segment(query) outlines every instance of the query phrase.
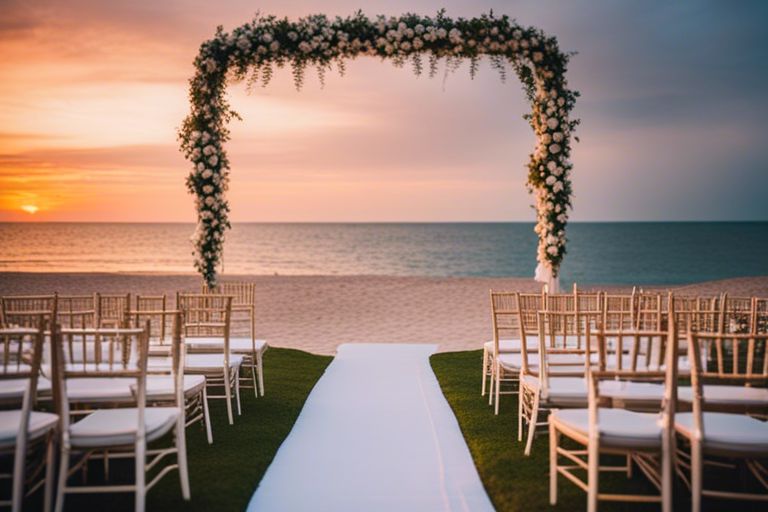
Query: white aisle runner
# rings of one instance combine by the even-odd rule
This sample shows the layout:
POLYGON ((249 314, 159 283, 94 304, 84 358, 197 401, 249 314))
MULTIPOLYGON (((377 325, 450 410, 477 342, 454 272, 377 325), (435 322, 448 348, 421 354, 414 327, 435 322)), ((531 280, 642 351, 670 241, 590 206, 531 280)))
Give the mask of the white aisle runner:
POLYGON ((280 448, 249 504, 248 510, 254 512, 281 511, 345 512, 390 511, 492 511, 492 506, 480 480, 455 418, 430 367, 428 358, 436 349, 436 345, 374 344, 348 344, 339 346, 337 355, 311 393, 294 427, 280 448))

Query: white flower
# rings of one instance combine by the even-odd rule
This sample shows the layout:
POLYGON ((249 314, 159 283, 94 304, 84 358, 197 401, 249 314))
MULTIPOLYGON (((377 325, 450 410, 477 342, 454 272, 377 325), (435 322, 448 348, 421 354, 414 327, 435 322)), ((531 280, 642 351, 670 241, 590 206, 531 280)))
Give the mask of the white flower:
POLYGON ((490 30, 491 35, 496 35, 500 32, 499 31, 498 27, 494 26, 493 28, 492 26, 491 32, 490 30))
POLYGON ((218 65, 216 61, 212 58, 208 58, 205 62, 205 67, 208 74, 213 73, 218 67, 218 65))
POLYGON ((213 174, 213 172, 209 169, 205 169, 202 173, 203 180, 204 179, 209 179, 213 174))
POLYGON ((251 48, 250 47, 250 41, 247 37, 243 36, 240 36, 237 41, 237 47, 242 50, 246 51, 251 48))
POLYGON ((547 126, 550 130, 553 130, 557 128, 559 124, 559 122, 556 118, 550 117, 552 118, 548 118, 546 122, 547 126))
POLYGON ((265 43, 271 43, 273 40, 273 36, 269 33, 264 33, 262 36, 261 40, 265 43))
POLYGON ((290 40, 295 42, 298 38, 298 34, 294 31, 290 31, 288 34, 288 37, 290 40))
POLYGON ((556 142, 560 142, 562 141, 564 137, 562 132, 556 132, 552 135, 552 139, 556 142))
POLYGON ((278 48, 279 50, 280 45, 278 41, 273 41, 270 45, 270 50, 273 52, 277 52, 278 48))
POLYGON ((559 177, 560 176, 563 174, 563 168, 561 167, 557 167, 552 171, 554 175, 559 177))
POLYGON ((447 31, 443 28, 439 28, 436 32, 438 38, 442 39, 446 37, 447 35, 447 31))
POLYGON ((203 149, 203 154, 207 156, 209 156, 215 153, 215 147, 211 145, 206 145, 203 149))
POLYGON ((415 34, 414 30, 410 28, 409 28, 404 31, 405 35, 405 37, 412 40, 415 34))
POLYGON ((201 133, 200 131, 194 130, 196 131, 192 131, 191 136, 190 134, 191 140, 195 141, 200 138, 202 134, 201 133))
POLYGON ((206 196, 204 201, 206 205, 210 207, 211 206, 213 205, 215 201, 214 197, 209 195, 210 196, 206 196))
POLYGON ((556 181, 553 186, 553 192, 557 193, 558 192, 562 191, 564 187, 563 183, 560 181, 556 181))
POLYGON ((519 29, 515 29, 517 30, 513 31, 513 36, 515 39, 519 39, 522 37, 522 33, 519 29))
POLYGON ((303 53, 307 53, 311 51, 312 48, 310 44, 305 41, 303 41, 298 45, 299 50, 303 52, 303 53))
POLYGON ((528 48, 529 44, 527 40, 521 40, 519 44, 520 44, 520 47, 524 49, 528 48))
POLYGON ((563 214, 558 215, 557 219, 559 223, 564 223, 566 222, 568 217, 567 216, 565 213, 561 213, 563 214))
POLYGON ((206 144, 210 141, 211 137, 211 135, 206 131, 205 130, 202 134, 201 139, 202 144, 206 144))
POLYGON ((541 62, 543 59, 543 53, 541 52, 534 52, 532 57, 534 62, 541 62))
POLYGON ((461 31, 456 28, 452 28, 448 34, 449 39, 453 42, 456 43, 461 41, 461 31))
POLYGON ((213 192, 213 186, 209 185, 205 185, 202 189, 204 194, 209 195, 213 192))
POLYGON ((561 147, 557 144, 553 144, 548 147, 550 153, 555 154, 559 153, 561 151, 561 147))
POLYGON ((401 43, 400 48, 404 51, 406 52, 410 50, 411 48, 411 43, 408 42, 408 41, 404 41, 406 42, 401 43))
POLYGON ((201 163, 198 163, 196 167, 197 169, 197 171, 202 172, 205 168, 205 167, 204 163, 200 162, 201 163))
POLYGON ((558 180, 553 176, 548 176, 546 179, 546 184, 551 186, 552 185, 558 180))
POLYGON ((199 147, 195 147, 191 154, 191 159, 194 161, 196 161, 200 159, 201 157, 201 151, 199 147))
POLYGON ((417 37, 413 39, 413 48, 417 50, 422 48, 423 46, 423 42, 421 38, 417 37))
POLYGON ((549 161, 547 164, 547 169, 552 172, 554 172, 557 166, 555 162, 553 161, 549 161))
POLYGON ((565 102, 565 99, 561 97, 557 99, 557 103, 560 107, 564 106, 565 102))
POLYGON ((417 24, 414 28, 414 30, 416 34, 420 34, 424 33, 425 29, 425 27, 421 24, 417 24))
POLYGON ((557 246, 551 246, 547 247, 547 253, 553 256, 555 256, 558 254, 558 250, 557 246))
POLYGON ((212 166, 216 166, 218 162, 218 158, 216 155, 212 155, 208 160, 209 164, 212 166))
POLYGON ((545 144, 549 144, 551 142, 552 138, 550 134, 545 132, 541 137, 541 142, 545 144))

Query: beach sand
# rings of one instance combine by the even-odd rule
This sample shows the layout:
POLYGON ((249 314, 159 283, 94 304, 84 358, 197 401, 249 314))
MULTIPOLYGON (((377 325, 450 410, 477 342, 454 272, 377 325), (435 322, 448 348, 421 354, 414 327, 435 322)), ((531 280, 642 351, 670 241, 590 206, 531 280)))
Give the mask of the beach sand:
MULTIPOLYGON (((370 276, 225 276, 231 280, 250 280, 256 283, 257 336, 265 339, 273 346, 296 348, 319 354, 334 354, 338 344, 360 342, 391 343, 436 343, 441 351, 478 349, 491 335, 488 290, 523 291, 539 291, 540 285, 531 279, 470 277, 450 278, 370 276)), ((109 293, 156 294, 198 290, 200 281, 197 275, 82 273, 0 273, 0 295, 58 293, 62 294, 109 293)), ((737 296, 755 295, 768 298, 768 276, 733 279, 667 288, 682 294, 714 294, 725 292, 737 296)), ((590 286, 589 289, 629 290, 620 286, 590 286)))

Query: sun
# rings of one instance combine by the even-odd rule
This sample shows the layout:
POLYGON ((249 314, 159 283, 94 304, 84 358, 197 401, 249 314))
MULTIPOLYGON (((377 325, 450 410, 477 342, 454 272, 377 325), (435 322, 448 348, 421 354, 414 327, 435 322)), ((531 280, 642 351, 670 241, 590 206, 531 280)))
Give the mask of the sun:
POLYGON ((24 211, 30 214, 30 215, 34 215, 39 209, 39 207, 35 205, 24 205, 20 208, 24 211))

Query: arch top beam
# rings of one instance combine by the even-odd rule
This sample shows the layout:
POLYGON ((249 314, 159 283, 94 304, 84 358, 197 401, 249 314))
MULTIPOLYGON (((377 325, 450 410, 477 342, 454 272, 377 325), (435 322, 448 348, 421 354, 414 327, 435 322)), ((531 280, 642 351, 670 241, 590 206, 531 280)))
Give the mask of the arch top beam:
POLYGON ((228 122, 239 116, 227 104, 226 87, 229 82, 247 78, 268 84, 275 67, 290 65, 297 88, 301 88, 306 67, 317 67, 321 79, 334 64, 343 73, 345 60, 365 55, 391 60, 398 66, 410 61, 416 74, 426 71, 433 77, 442 59, 449 70, 462 59, 470 60, 470 72, 474 75, 480 58, 488 58, 504 80, 510 67, 519 77, 532 110, 525 116, 537 136, 537 144, 528 161, 527 187, 534 196, 537 215, 535 230, 539 239, 537 254, 537 279, 548 280, 556 278, 566 250, 565 230, 571 205, 571 136, 579 121, 570 117, 579 93, 569 89, 565 75, 570 55, 560 51, 556 39, 533 27, 523 27, 507 16, 494 16, 492 12, 473 19, 451 19, 441 11, 434 17, 407 14, 399 17, 368 17, 359 12, 349 17, 330 19, 323 15, 314 15, 294 21, 258 15, 250 22, 226 33, 220 26, 214 37, 203 43, 194 62, 195 74, 190 80, 189 94, 191 109, 179 132, 180 148, 193 166, 186 183, 195 198, 198 220, 193 240, 196 255, 195 266, 209 285, 215 285, 226 232, 229 227, 229 205, 226 199, 230 168, 224 144, 229 140, 228 122))

